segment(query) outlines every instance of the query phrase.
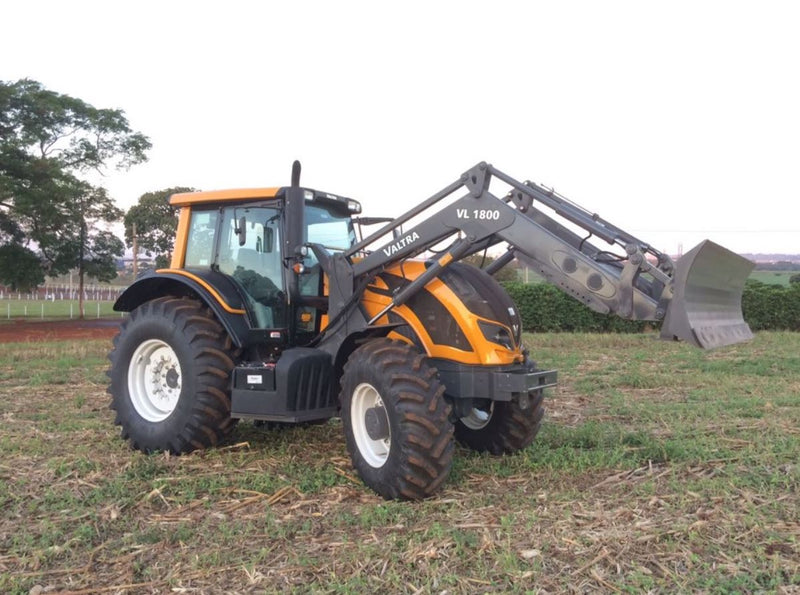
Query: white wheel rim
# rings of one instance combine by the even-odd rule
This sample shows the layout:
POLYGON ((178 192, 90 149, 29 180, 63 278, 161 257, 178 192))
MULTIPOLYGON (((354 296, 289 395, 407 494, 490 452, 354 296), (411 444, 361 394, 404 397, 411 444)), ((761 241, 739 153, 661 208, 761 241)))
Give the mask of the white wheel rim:
POLYGON ((137 413, 146 420, 152 422, 160 422, 170 416, 176 407, 180 396, 182 381, 181 369, 176 353, 167 343, 156 339, 150 339, 140 344, 131 358, 128 370, 128 390, 131 401, 137 413))
POLYGON ((353 392, 350 410, 352 431, 358 449, 365 461, 374 468, 381 468, 388 459, 391 443, 391 429, 390 434, 387 438, 375 440, 369 436, 366 426, 366 412, 375 407, 384 407, 379 393, 373 386, 367 383, 362 383, 357 386, 353 392))
POLYGON ((494 403, 492 401, 488 410, 473 408, 467 416, 460 418, 460 421, 468 428, 472 430, 480 430, 487 426, 492 417, 494 407, 494 403))

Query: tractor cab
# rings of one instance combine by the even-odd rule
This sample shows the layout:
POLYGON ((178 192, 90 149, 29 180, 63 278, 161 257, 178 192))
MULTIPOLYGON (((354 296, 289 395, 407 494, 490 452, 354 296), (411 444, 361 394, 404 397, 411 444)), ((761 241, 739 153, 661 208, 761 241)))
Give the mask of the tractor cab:
POLYGON ((180 224, 171 271, 183 271, 204 278, 211 272, 226 276, 239 294, 251 329, 273 329, 283 337, 291 337, 294 345, 303 345, 319 333, 325 321, 325 280, 313 251, 297 249, 286 241, 292 236, 298 245, 317 244, 332 253, 348 250, 356 241, 351 212, 360 210, 360 205, 355 201, 303 188, 302 213, 285 208, 287 189, 261 189, 174 194, 170 203, 181 207, 180 224))

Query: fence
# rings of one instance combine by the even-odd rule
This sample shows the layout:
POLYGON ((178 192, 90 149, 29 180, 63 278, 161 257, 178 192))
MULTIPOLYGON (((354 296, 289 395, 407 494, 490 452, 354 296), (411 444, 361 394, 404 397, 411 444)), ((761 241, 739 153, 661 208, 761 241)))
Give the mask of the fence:
MULTIPOLYGON (((62 283, 48 283, 28 292, 11 291, 8 287, 0 285, 0 319, 70 319, 79 317, 79 291, 76 284, 62 283)), ((113 304, 125 288, 106 285, 87 284, 84 288, 84 318, 107 318, 124 316, 124 314, 113 311, 113 304)))
MULTIPOLYGON (((0 300, 0 317, 7 319, 70 319, 79 317, 79 304, 77 300, 47 300, 9 299, 0 300)), ((105 301, 84 301, 84 312, 86 318, 107 318, 124 316, 124 313, 116 312, 112 308, 114 301, 109 300, 105 301)))
MULTIPOLYGON (((0 285, 0 300, 14 299, 19 300, 47 300, 51 301, 64 300, 78 300, 79 290, 75 284, 46 284, 28 292, 22 292, 12 291, 7 287, 0 285)), ((86 285, 84 289, 84 301, 114 301, 127 288, 103 285, 86 285)))

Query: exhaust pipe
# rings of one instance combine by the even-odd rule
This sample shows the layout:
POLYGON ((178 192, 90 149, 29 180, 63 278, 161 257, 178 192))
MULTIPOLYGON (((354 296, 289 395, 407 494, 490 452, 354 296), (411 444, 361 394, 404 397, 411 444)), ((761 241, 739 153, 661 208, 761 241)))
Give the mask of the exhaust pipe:
POLYGON ((662 326, 661 339, 680 339, 699 347, 707 349, 738 343, 752 338, 752 331, 743 319, 741 303, 745 283, 754 267, 754 263, 706 239, 680 258, 676 263, 673 281, 673 295, 662 326))

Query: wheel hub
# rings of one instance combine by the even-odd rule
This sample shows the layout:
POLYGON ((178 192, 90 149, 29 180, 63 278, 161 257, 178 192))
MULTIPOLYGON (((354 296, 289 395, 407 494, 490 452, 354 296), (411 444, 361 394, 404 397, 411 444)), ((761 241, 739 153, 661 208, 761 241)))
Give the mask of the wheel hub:
POLYGON ((160 422, 170 416, 177 406, 181 391, 181 370, 178 358, 172 347, 165 342, 157 339, 150 339, 141 343, 134 352, 131 358, 128 371, 128 390, 131 402, 137 413, 146 420, 152 422, 160 422))
POLYGON ((351 400, 350 411, 353 437, 360 454, 369 465, 375 468, 382 467, 388 459, 391 446, 391 429, 387 413, 380 395, 373 385, 366 383, 361 383, 354 389, 351 400))
POLYGON ((487 426, 491 420, 494 408, 494 402, 490 402, 489 407, 485 409, 474 407, 470 410, 469 414, 460 418, 460 421, 468 428, 472 430, 480 430, 487 426))
POLYGON ((174 389, 179 388, 179 382, 180 378, 178 373, 174 367, 171 367, 167 372, 165 376, 165 380, 167 385, 170 389, 174 389))
POLYGON ((370 439, 375 440, 383 440, 388 439, 390 435, 388 418, 385 409, 381 406, 377 406, 366 410, 365 415, 365 428, 370 439))

